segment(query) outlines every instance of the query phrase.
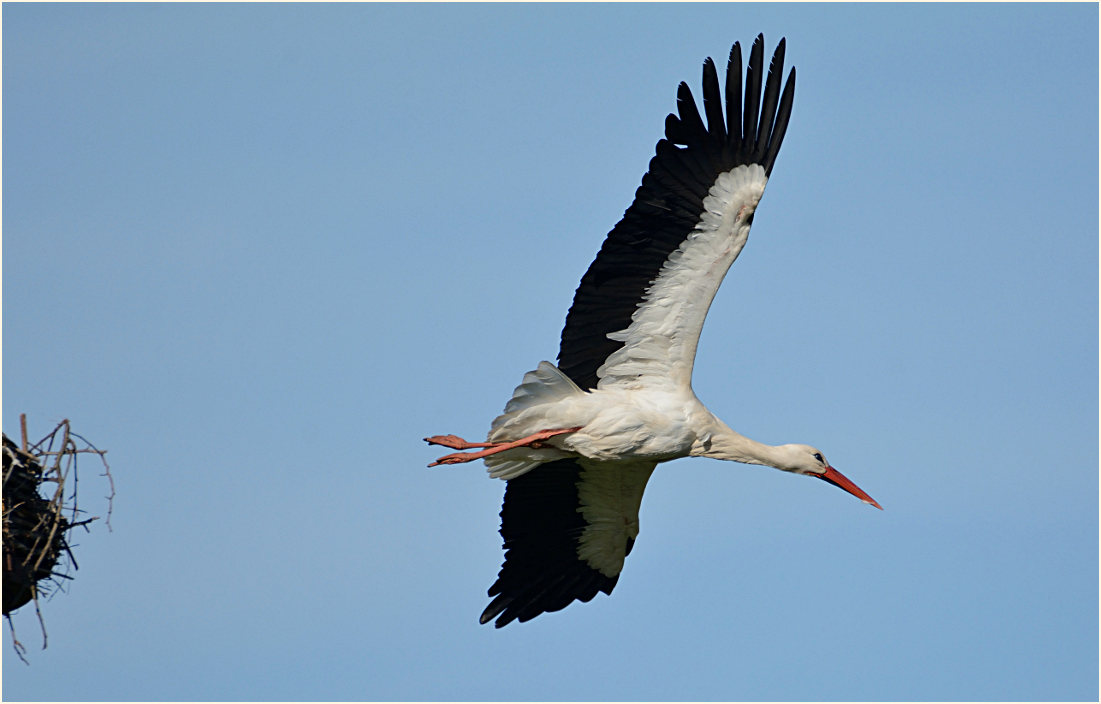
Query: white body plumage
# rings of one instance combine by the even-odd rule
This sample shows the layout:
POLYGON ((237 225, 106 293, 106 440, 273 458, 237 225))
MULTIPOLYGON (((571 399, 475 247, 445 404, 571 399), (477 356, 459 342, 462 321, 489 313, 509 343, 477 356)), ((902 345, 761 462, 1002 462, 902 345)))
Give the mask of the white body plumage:
POLYGON ((520 447, 484 458, 491 476, 503 479, 515 478, 544 462, 571 456, 603 461, 647 460, 657 462, 688 456, 695 445, 710 444, 711 435, 726 429, 695 396, 691 386, 692 368, 699 336, 709 308, 726 273, 746 243, 752 216, 768 182, 762 166, 756 164, 739 166, 720 175, 703 201, 705 210, 694 230, 667 260, 633 314, 630 327, 607 336, 625 343, 598 369, 598 388, 585 392, 547 361, 525 376, 501 415, 494 420, 487 440, 495 443, 515 440, 549 428, 582 427, 579 431, 547 440, 541 448, 520 447))

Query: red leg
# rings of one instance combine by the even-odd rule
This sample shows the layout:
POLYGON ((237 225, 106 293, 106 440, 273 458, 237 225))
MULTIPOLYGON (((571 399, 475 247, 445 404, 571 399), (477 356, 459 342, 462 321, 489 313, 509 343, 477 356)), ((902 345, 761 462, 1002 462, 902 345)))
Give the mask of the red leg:
POLYGON ((423 439, 431 445, 439 445, 461 450, 483 447, 492 447, 494 443, 475 443, 469 442, 455 435, 437 435, 423 439))
POLYGON ((539 447, 541 442, 558 435, 579 431, 583 426, 571 428, 543 430, 516 441, 504 443, 469 443, 453 436, 437 436, 427 440, 431 443, 454 447, 450 442, 452 438, 471 447, 484 447, 487 448, 477 452, 456 453, 440 457, 428 467, 444 464, 451 464, 468 462, 511 449, 527 446, 539 447), (449 442, 433 442, 437 439, 443 439, 449 442))

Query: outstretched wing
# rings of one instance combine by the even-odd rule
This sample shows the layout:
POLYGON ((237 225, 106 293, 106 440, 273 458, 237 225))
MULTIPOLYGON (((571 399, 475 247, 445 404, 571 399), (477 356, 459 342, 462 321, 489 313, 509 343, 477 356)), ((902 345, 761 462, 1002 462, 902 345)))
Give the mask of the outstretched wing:
POLYGON ((479 619, 484 624, 494 619, 499 629, 514 620, 527 621, 545 612, 558 611, 576 600, 588 602, 600 591, 610 594, 638 534, 638 513, 644 489, 656 463, 603 463, 566 459, 546 463, 519 477, 508 481, 501 516, 506 560, 488 596, 494 597, 479 619))
POLYGON ((742 102, 742 68, 740 44, 733 45, 727 67, 725 102, 729 125, 725 124, 718 75, 710 57, 703 65, 703 101, 706 126, 687 84, 680 83, 677 101, 679 116, 670 114, 666 120, 666 137, 657 143, 655 154, 630 207, 609 235, 579 285, 562 334, 558 366, 582 388, 663 384, 690 385, 696 346, 708 308, 726 272, 744 246, 755 209, 770 174, 790 118, 796 77, 793 68, 781 93, 785 40, 779 42, 763 82, 763 35, 758 35, 750 53, 742 102))

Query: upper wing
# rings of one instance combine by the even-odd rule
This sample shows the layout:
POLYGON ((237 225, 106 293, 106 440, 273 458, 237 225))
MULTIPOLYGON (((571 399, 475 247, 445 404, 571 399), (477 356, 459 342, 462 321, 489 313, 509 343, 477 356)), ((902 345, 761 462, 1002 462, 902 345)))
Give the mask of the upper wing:
POLYGON ((630 207, 609 235, 579 285, 562 334, 558 366, 584 390, 614 384, 666 383, 689 385, 696 346, 706 313, 726 272, 745 244, 754 211, 769 176, 789 121, 796 75, 793 68, 781 94, 785 41, 781 39, 770 63, 762 101, 763 34, 753 43, 746 75, 744 107, 741 98, 741 46, 735 42, 729 57, 725 93, 726 113, 732 124, 725 126, 718 77, 713 61, 708 57, 703 68, 704 124, 688 86, 681 82, 678 91, 678 117, 671 114, 666 118, 666 138, 658 141, 655 154, 630 207))
POLYGON ((644 488, 656 464, 648 462, 631 464, 590 462, 586 460, 564 459, 540 465, 537 469, 508 481, 501 516, 501 533, 504 539, 505 560, 496 582, 487 592, 493 598, 479 619, 483 624, 495 619, 498 629, 517 618, 521 623, 546 612, 560 610, 575 600, 589 601, 600 591, 610 594, 638 534, 638 513, 644 488))

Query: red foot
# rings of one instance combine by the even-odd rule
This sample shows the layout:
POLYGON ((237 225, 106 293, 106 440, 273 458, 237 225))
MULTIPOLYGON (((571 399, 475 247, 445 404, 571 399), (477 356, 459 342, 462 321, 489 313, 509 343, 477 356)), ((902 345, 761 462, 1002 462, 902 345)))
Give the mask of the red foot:
POLYGON ((436 436, 424 439, 431 444, 436 444, 459 449, 478 447, 487 448, 477 452, 453 453, 439 458, 428 467, 446 464, 452 464, 468 462, 511 449, 527 446, 538 448, 543 441, 558 435, 579 431, 583 426, 570 428, 543 430, 516 441, 501 443, 470 443, 454 435, 436 436))
POLYGON ((455 435, 437 435, 423 439, 431 445, 439 445, 461 450, 482 447, 491 447, 493 443, 475 443, 469 442, 455 435))

